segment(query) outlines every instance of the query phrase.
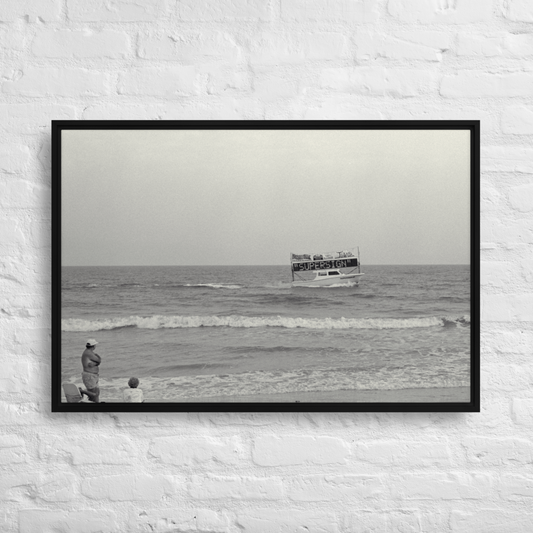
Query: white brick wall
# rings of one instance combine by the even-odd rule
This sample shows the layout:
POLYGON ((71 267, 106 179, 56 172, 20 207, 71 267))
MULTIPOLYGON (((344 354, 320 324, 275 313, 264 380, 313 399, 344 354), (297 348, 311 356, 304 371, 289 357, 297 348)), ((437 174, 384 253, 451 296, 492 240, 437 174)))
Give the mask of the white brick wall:
POLYGON ((0 531, 8 533, 184 533, 417 531, 505 533, 533 531, 533 289, 533 25, 533 2, 526 0, 3 0, 0 4, 0 438, 0 531), (49 402, 50 372, 50 119, 139 119, 431 119, 478 118, 482 120, 482 412, 478 414, 125 414, 51 415, 49 402))

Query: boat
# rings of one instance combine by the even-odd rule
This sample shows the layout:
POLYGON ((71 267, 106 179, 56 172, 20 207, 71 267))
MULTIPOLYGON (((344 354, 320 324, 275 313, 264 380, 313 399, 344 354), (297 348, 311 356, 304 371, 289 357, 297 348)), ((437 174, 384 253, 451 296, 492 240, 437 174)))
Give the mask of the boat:
POLYGON ((353 285, 358 285, 363 274, 360 268, 359 248, 337 252, 333 252, 312 254, 297 254, 291 253, 290 257, 292 277, 292 286, 322 286, 353 285), (310 277, 313 273, 315 277, 310 277))

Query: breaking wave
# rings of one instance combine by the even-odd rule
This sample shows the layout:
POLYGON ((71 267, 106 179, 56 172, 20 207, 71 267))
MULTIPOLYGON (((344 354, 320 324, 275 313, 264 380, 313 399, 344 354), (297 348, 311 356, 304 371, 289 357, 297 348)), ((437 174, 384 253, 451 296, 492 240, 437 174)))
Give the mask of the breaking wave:
POLYGON ((461 317, 426 317, 401 319, 387 318, 313 318, 271 317, 251 317, 235 315, 227 316, 173 316, 156 315, 147 317, 135 316, 120 318, 110 318, 94 320, 74 319, 62 319, 62 331, 69 332, 84 332, 110 330, 132 327, 155 330, 163 329, 212 327, 247 328, 274 327, 291 329, 296 328, 320 330, 373 329, 396 329, 442 327, 470 327, 470 317, 465 315, 461 317))

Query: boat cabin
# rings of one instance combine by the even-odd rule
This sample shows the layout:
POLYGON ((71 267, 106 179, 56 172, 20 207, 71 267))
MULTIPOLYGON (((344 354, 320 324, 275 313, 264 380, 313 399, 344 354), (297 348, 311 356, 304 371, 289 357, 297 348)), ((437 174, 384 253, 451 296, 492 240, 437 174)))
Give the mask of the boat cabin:
POLYGON ((317 271, 316 276, 317 278, 321 278, 329 276, 340 276, 341 274, 339 270, 327 270, 325 271, 317 271))

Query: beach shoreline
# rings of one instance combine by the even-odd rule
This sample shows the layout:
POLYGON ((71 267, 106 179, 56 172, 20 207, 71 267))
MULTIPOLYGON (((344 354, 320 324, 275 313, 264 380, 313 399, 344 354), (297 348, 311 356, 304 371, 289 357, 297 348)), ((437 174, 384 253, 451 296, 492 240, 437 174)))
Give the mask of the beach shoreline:
MULTIPOLYGON (((450 387, 448 388, 428 388, 385 390, 349 390, 306 392, 294 392, 279 394, 274 394, 231 396, 194 397, 157 399, 147 397, 145 403, 203 403, 207 404, 218 403, 349 403, 452 403, 457 402, 464 403, 470 401, 470 387, 450 387)), ((101 398, 108 403, 122 403, 121 399, 115 398, 104 398, 105 390, 101 398)))

